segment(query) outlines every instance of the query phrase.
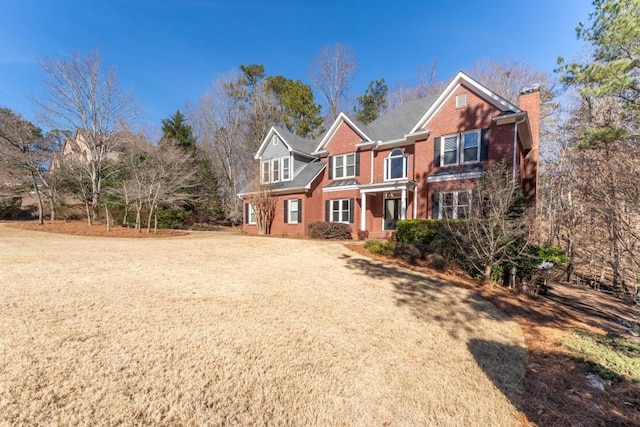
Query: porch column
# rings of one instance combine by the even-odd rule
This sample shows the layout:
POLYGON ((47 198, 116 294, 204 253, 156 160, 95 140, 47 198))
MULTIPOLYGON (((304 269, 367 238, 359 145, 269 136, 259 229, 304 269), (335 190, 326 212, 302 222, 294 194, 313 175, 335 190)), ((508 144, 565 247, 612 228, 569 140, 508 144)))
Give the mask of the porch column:
POLYGON ((418 199, 418 195, 417 188, 415 188, 413 194, 414 195, 413 200, 413 219, 417 219, 417 211, 418 199))
POLYGON ((403 188, 401 194, 401 204, 400 219, 402 220, 406 219, 407 203, 406 197, 407 198, 406 190, 407 189, 403 188))
POLYGON ((362 195, 361 211, 360 228, 363 231, 367 230, 366 229, 366 220, 367 200, 367 193, 361 193, 362 195))

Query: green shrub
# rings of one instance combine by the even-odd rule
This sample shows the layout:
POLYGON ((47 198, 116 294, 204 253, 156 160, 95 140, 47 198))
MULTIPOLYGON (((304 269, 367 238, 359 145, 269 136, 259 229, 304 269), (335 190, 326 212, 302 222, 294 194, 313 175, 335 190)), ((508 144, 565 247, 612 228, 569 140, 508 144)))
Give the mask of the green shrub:
POLYGON ((402 244, 423 244, 432 239, 435 234, 440 221, 438 220, 416 219, 411 219, 409 220, 402 220, 397 222, 396 227, 396 234, 398 242, 402 244))
POLYGON ((158 228, 169 229, 175 229, 181 227, 186 219, 187 215, 183 209, 173 208, 163 208, 161 207, 157 209, 158 228))
POLYGON ((416 260, 421 258, 421 253, 419 249, 415 245, 411 244, 401 244, 396 246, 393 253, 394 257, 402 260, 412 265, 416 264, 416 260))
POLYGON ((547 261, 552 262, 557 265, 565 264, 569 262, 570 260, 567 254, 560 246, 554 245, 548 246, 542 246, 538 248, 538 257, 543 261, 547 261))
POLYGON ((369 250, 372 253, 383 256, 389 256, 393 255, 396 245, 396 241, 390 241, 368 240, 364 245, 365 249, 369 250))
POLYGON ((328 222, 317 222, 309 224, 309 236, 313 239, 347 240, 352 239, 352 232, 351 228, 348 224, 328 222))

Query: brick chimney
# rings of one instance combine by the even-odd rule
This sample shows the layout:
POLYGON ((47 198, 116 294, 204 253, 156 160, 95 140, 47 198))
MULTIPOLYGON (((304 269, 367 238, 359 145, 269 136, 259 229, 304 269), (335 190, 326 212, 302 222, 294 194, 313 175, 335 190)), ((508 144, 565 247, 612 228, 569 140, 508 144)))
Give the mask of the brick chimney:
POLYGON ((522 160, 522 182, 523 190, 529 202, 535 203, 536 201, 538 174, 539 146, 540 126, 540 108, 541 100, 539 83, 522 89, 518 99, 519 108, 527 113, 529 125, 531 130, 532 140, 532 148, 526 154, 522 160))

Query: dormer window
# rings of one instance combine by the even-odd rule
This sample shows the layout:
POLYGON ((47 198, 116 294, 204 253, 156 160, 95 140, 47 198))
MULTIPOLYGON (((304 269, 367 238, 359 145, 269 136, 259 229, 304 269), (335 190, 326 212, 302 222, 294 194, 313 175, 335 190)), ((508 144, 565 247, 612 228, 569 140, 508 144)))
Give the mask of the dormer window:
POLYGON ((407 156, 400 149, 396 149, 391 152, 387 158, 385 158, 385 180, 406 179, 408 172, 408 165, 407 156))
POLYGON ((282 159, 282 181, 286 181, 290 180, 290 158, 286 157, 282 159))
POLYGON ((290 157, 285 157, 266 160, 261 161, 261 180, 262 184, 276 183, 283 181, 290 181, 292 178, 292 158, 290 157))
POLYGON ((273 159, 272 162, 272 167, 271 182, 279 182, 280 180, 280 159, 273 159))

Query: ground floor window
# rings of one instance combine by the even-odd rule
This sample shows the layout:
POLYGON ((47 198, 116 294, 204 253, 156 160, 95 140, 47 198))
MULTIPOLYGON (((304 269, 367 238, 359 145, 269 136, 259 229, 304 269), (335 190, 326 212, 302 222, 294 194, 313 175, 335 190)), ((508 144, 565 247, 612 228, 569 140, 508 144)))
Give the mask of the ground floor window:
POLYGON ((325 217, 325 221, 332 222, 353 223, 354 198, 347 198, 345 199, 335 199, 326 201, 325 210, 326 208, 325 217))
POLYGON ((291 224, 296 224, 301 222, 301 208, 302 206, 301 199, 287 199, 284 203, 284 222, 291 224))
POLYGON ((464 219, 469 218, 471 205, 471 190, 464 190, 462 191, 457 191, 434 193, 433 196, 433 203, 432 218, 437 219, 464 219))
POLYGON ((246 220, 247 224, 254 225, 256 224, 256 220, 255 209, 253 204, 247 204, 246 207, 246 220))

